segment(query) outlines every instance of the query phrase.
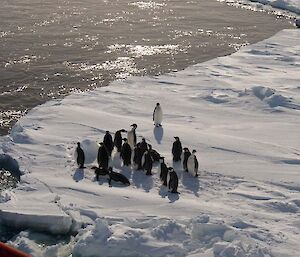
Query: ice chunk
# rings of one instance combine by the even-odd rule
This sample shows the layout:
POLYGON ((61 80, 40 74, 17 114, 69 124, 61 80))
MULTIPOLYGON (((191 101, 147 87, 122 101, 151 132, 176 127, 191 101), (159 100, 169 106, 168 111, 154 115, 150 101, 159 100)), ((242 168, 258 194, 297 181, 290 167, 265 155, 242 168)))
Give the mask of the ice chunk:
POLYGON ((152 237, 153 236, 160 240, 168 240, 176 238, 177 239, 183 240, 187 235, 185 232, 184 228, 173 220, 171 220, 164 224, 159 226, 153 229, 152 233, 152 237))
POLYGON ((72 225, 72 218, 62 211, 59 208, 56 204, 50 203, 42 203, 36 204, 34 208, 28 203, 28 205, 18 210, 11 206, 3 207, 0 211, 0 222, 8 226, 13 227, 19 229, 25 229, 29 228, 35 230, 44 232, 48 232, 54 234, 62 234, 69 233, 72 225))

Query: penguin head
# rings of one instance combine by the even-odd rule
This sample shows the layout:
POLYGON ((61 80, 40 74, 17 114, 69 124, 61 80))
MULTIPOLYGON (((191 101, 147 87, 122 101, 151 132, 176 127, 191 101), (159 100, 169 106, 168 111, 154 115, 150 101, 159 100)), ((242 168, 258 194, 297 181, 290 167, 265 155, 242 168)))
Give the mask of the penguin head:
POLYGON ((160 163, 164 163, 164 161, 165 157, 162 156, 158 159, 160 159, 160 163))
POLYGON ((125 142, 127 142, 127 138, 125 138, 121 139, 125 142))
POLYGON ((109 134, 109 131, 107 129, 106 134, 109 134))
POLYGON ((191 152, 194 154, 197 152, 195 149, 191 152))
POLYGON ((177 142, 179 139, 179 137, 175 136, 174 138, 177 142))
POLYGON ((144 138, 141 139, 143 140, 141 141, 146 142, 146 139, 144 138))
POLYGON ((186 152, 190 150, 186 147, 185 147, 182 149, 186 152))
POLYGON ((77 142, 77 146, 80 147, 80 142, 77 142))
POLYGON ((120 132, 128 132, 124 129, 121 129, 120 132))
POLYGON ((135 130, 137 128, 137 124, 134 123, 134 124, 129 125, 132 126, 135 130))
POLYGON ((159 106, 160 104, 161 103, 157 103, 156 106, 159 106))
POLYGON ((112 169, 111 165, 108 169, 108 173, 111 173, 112 171, 112 169))
POLYGON ((170 172, 174 172, 174 169, 172 167, 168 167, 168 171, 170 172))

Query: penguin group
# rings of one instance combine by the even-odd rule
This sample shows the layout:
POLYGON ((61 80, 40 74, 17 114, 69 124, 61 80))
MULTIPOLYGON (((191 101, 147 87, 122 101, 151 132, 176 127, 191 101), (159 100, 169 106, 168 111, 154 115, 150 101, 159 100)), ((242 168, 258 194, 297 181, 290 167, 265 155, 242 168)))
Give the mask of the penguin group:
MULTIPOLYGON (((159 162, 160 173, 159 176, 163 186, 168 187, 170 193, 178 193, 178 177, 173 167, 168 167, 165 162, 165 157, 161 156, 156 150, 152 149, 152 145, 147 143, 146 139, 144 138, 138 143, 136 132, 138 125, 134 123, 130 125, 131 128, 128 132, 124 129, 117 130, 114 134, 114 140, 108 130, 106 131, 102 141, 99 145, 97 156, 98 167, 92 167, 95 173, 97 182, 100 178, 100 176, 104 176, 108 178, 109 186, 112 186, 111 181, 120 182, 125 185, 130 185, 128 178, 122 174, 113 171, 113 168, 109 164, 112 157, 113 150, 115 149, 116 154, 119 154, 124 166, 131 167, 137 171, 144 171, 146 176, 151 176, 154 162, 159 162), (123 137, 122 133, 127 133, 127 137, 123 137)), ((182 162, 183 170, 196 178, 198 175, 198 161, 195 154, 197 150, 192 150, 192 154, 187 147, 182 148, 181 142, 178 136, 175 136, 171 151, 172 153, 174 163, 178 162, 182 162)), ((155 127, 162 127, 163 113, 160 103, 157 103, 153 112, 153 122, 155 127)), ((77 156, 76 160, 79 168, 84 168, 85 158, 84 152, 79 142, 78 141, 76 151, 77 156)))

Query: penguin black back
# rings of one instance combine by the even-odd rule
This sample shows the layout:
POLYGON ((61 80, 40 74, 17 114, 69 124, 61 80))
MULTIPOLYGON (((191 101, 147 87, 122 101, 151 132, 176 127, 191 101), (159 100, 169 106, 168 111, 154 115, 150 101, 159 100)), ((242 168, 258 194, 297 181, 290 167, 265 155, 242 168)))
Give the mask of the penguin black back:
POLYGON ((110 131, 106 131, 106 134, 104 135, 103 142, 108 152, 109 156, 111 156, 111 153, 113 149, 113 145, 114 146, 111 134, 108 132, 110 131))
POLYGON ((173 137, 175 138, 175 142, 174 142, 172 147, 173 161, 179 161, 181 160, 182 148, 182 147, 179 137, 173 137))
POLYGON ((83 150, 80 145, 80 141, 79 143, 78 141, 76 150, 77 152, 77 160, 76 160, 79 167, 79 168, 83 168, 84 167, 85 159, 85 155, 83 150))
POLYGON ((178 190, 178 177, 176 173, 173 169, 174 168, 169 168, 169 177, 170 175, 169 184, 169 188, 171 193, 178 193, 177 188, 178 190))

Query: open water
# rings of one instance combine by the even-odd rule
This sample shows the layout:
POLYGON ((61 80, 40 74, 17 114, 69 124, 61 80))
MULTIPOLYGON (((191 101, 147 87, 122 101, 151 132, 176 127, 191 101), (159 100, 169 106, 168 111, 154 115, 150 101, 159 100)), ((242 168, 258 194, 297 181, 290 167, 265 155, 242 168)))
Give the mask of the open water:
POLYGON ((82 90, 89 90, 99 86, 107 86, 111 80, 126 78, 131 75, 155 75, 185 68, 189 65, 232 53, 244 45, 253 43, 269 37, 284 28, 292 27, 289 20, 270 13, 233 7, 214 0, 164 0, 146 1, 122 0, 1 0, 0 17, 0 134, 6 134, 17 119, 32 108, 52 98, 61 98, 73 91, 82 90))

